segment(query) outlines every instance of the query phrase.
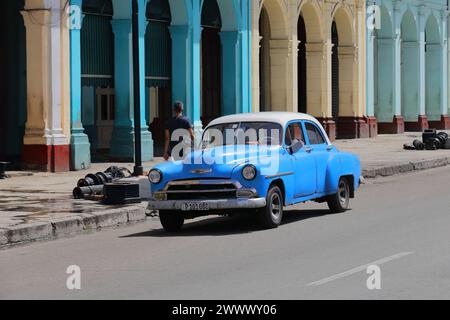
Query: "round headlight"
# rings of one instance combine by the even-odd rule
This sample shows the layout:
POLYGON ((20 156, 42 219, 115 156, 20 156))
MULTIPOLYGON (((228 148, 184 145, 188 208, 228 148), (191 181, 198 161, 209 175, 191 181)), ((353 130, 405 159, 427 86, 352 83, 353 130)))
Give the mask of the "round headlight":
POLYGON ((247 180, 253 180, 256 176, 257 171, 256 170, 255 166, 251 165, 246 165, 242 170, 242 176, 247 180))
POLYGON ((162 178, 162 174, 160 170, 156 169, 152 169, 149 173, 148 177, 149 181, 153 184, 157 184, 161 182, 162 178))

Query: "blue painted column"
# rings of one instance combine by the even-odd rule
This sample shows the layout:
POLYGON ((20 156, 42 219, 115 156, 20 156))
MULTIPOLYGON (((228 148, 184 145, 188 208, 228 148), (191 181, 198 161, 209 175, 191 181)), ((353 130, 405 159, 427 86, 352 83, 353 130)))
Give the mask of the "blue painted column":
POLYGON ((239 38, 241 38, 238 31, 225 31, 220 33, 222 48, 222 111, 223 115, 227 115, 244 112, 243 111, 242 99, 240 99, 242 87, 240 83, 241 81, 240 77, 245 71, 241 69, 239 46, 238 42, 241 42, 239 38))
POLYGON ((393 12, 393 22, 395 27, 394 32, 393 38, 394 44, 394 57, 393 61, 394 71, 394 78, 393 85, 394 83, 393 96, 393 106, 395 115, 399 116, 402 115, 402 76, 401 65, 402 61, 401 56, 401 19, 400 11, 398 7, 394 7, 393 12))
MULTIPOLYGON (((81 170, 90 168, 91 164, 90 143, 87 135, 85 134, 81 118, 81 35, 81 30, 83 15, 81 15, 79 22, 78 20, 77 12, 73 12, 71 17, 70 40, 70 76, 71 84, 70 83, 71 94, 70 98, 71 108, 71 170, 81 170)), ((71 0, 71 5, 78 6, 81 13, 81 0, 71 0)))
POLYGON ((194 114, 193 110, 188 102, 189 91, 188 78, 189 71, 188 69, 189 43, 190 31, 188 25, 178 25, 169 27, 172 41, 172 98, 173 102, 180 101, 185 104, 185 112, 188 117, 192 118, 194 114))
POLYGON ((200 0, 187 0, 188 6, 187 5, 189 21, 189 25, 172 25, 170 29, 172 41, 172 98, 173 102, 180 101, 184 103, 186 116, 193 122, 195 136, 197 142, 201 139, 202 131, 202 124, 200 119, 201 97, 201 85, 200 64, 201 58, 200 54, 201 38, 201 16, 200 9, 201 7, 200 0))
MULTIPOLYGON (((132 34, 132 23, 131 19, 116 18, 116 15, 111 22, 114 35, 115 57, 115 100, 116 106, 114 127, 112 136, 111 151, 111 156, 117 159, 131 161, 134 159, 134 119, 133 112, 134 108, 133 99, 133 87, 132 34)), ((145 1, 139 1, 139 42, 141 101, 141 121, 142 161, 150 161, 153 157, 153 142, 151 134, 146 123, 145 100, 145 31, 146 27, 145 16, 145 1)))

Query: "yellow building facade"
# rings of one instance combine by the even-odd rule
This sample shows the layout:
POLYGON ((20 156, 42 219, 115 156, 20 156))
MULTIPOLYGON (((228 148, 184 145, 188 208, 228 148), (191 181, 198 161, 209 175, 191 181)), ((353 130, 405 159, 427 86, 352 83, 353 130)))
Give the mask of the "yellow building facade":
POLYGON ((337 138, 361 138, 376 135, 376 122, 365 116, 365 2, 358 0, 330 1, 310 0, 253 0, 252 27, 252 108, 254 112, 263 111, 297 111, 309 113, 320 119, 332 139, 337 138))

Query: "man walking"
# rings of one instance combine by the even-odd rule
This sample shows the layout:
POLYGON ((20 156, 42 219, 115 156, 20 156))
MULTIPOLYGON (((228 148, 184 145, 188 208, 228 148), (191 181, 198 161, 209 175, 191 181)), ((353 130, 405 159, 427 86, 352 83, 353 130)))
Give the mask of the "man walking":
POLYGON ((175 116, 167 121, 165 128, 165 138, 164 159, 167 161, 170 157, 175 156, 177 159, 179 155, 181 158, 183 155, 182 153, 177 155, 172 155, 172 152, 175 146, 180 143, 185 139, 189 138, 192 143, 194 140, 194 135, 193 128, 191 122, 187 117, 183 116, 184 107, 182 102, 178 101, 174 105, 173 109, 175 116), (171 138, 174 132, 181 129, 185 131, 179 139, 178 141, 171 138))

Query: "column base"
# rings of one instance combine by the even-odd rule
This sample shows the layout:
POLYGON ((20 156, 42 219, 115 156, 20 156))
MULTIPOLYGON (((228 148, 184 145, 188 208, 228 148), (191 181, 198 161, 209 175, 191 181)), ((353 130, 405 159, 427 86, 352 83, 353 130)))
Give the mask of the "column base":
POLYGON ((317 118, 318 120, 322 125, 328 136, 331 142, 336 140, 336 123, 330 118, 317 118))
POLYGON ((70 152, 71 150, 70 157, 71 159, 70 164, 71 170, 75 170, 75 171, 87 169, 91 167, 91 161, 90 144, 88 136, 84 133, 76 132, 72 132, 71 137, 71 146, 70 152))
POLYGON ((369 138, 369 126, 365 119, 361 117, 339 117, 337 127, 337 139, 348 139, 365 138, 369 138))
POLYGON ((450 129, 450 119, 448 115, 441 115, 441 120, 439 121, 430 121, 429 123, 429 127, 431 128, 435 128, 438 130, 446 130, 450 129))
POLYGON ((428 120, 426 116, 424 115, 419 115, 418 120, 417 122, 405 122, 405 131, 419 132, 423 132, 425 130, 429 128, 428 120))
POLYGON ((24 145, 22 153, 22 164, 24 168, 29 169, 41 171, 54 172, 66 172, 70 171, 70 145, 24 145))
MULTIPOLYGON (((130 127, 114 127, 112 137, 110 155, 114 161, 133 162, 134 160, 134 128, 130 127)), ((146 127, 141 130, 141 147, 142 161, 144 162, 153 160, 153 142, 151 134, 146 127)))
POLYGON ((393 117, 393 122, 387 123, 378 123, 378 130, 379 134, 401 134, 405 132, 405 123, 403 118, 401 115, 397 115, 393 117))
POLYGON ((373 116, 369 116, 365 117, 366 122, 369 128, 369 137, 376 137, 378 134, 378 125, 377 118, 373 116))

